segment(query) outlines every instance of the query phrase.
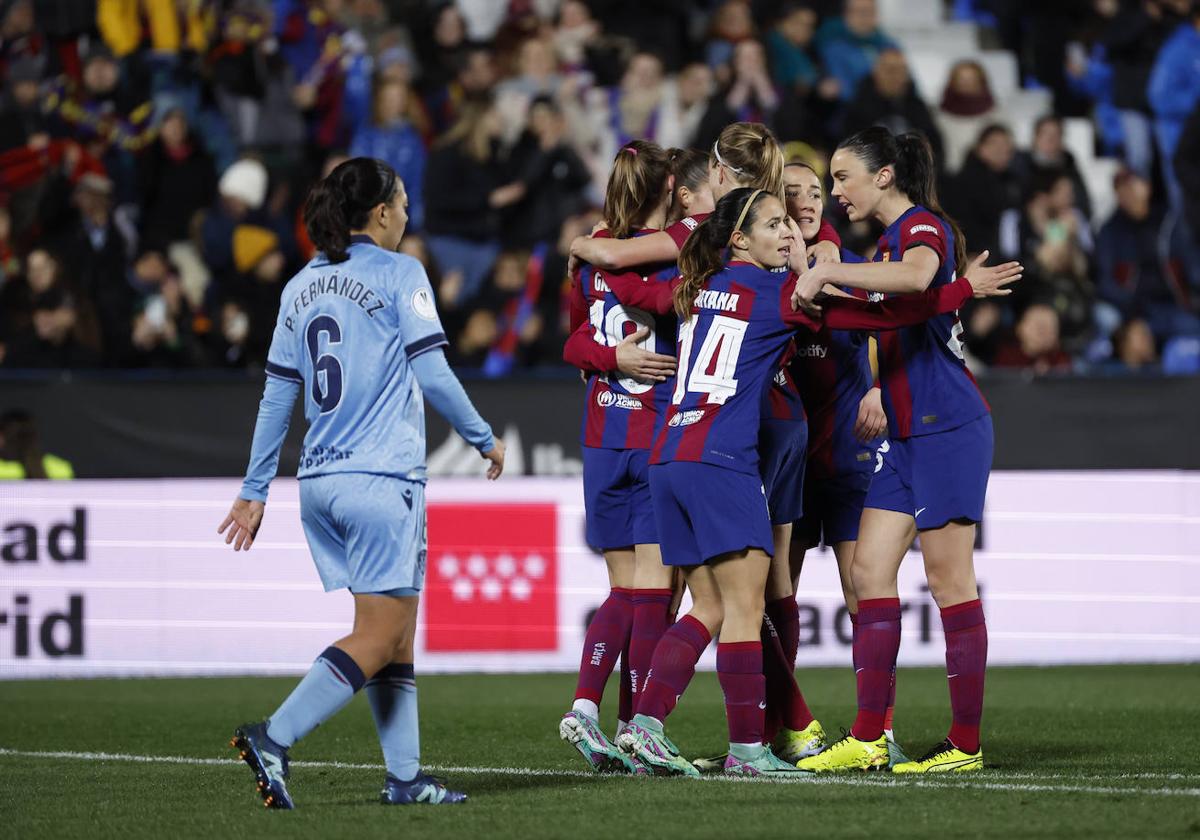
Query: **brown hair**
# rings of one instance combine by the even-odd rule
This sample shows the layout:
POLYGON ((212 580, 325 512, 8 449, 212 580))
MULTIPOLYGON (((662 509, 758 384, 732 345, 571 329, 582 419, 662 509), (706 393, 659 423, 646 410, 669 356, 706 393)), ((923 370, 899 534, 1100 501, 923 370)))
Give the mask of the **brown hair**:
POLYGON ((672 203, 668 218, 677 219, 682 215, 682 209, 677 207, 679 189, 684 188, 695 191, 707 182, 708 156, 694 149, 671 148, 668 152, 670 173, 674 180, 672 203))
POLYGON ((618 152, 608 179, 603 208, 603 216, 611 235, 617 238, 626 238, 643 222, 661 198, 670 168, 668 155, 658 144, 644 140, 632 140, 618 152))
POLYGON ((682 281, 676 288, 673 296, 674 308, 680 319, 689 317, 693 302, 707 281, 724 267, 724 254, 732 235, 740 220, 740 230, 747 231, 752 227, 756 219, 757 206, 771 193, 760 189, 745 187, 733 190, 718 202, 712 214, 691 233, 681 250, 678 265, 682 281))
POLYGON ((723 129, 710 152, 710 165, 725 165, 740 186, 762 189, 782 198, 782 176, 785 160, 781 146, 771 131, 761 123, 738 122, 730 124, 723 129))

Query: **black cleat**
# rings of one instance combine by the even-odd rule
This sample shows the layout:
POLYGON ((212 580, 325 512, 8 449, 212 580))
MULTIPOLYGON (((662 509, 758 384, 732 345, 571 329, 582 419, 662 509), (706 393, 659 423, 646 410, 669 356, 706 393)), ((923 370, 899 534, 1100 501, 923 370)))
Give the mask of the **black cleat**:
POLYGON ((291 810, 295 807, 286 786, 286 780, 289 775, 289 762, 286 748, 280 746, 271 740, 267 734, 267 721, 244 725, 236 729, 229 745, 239 751, 239 758, 247 763, 255 774, 257 791, 267 808, 291 810))

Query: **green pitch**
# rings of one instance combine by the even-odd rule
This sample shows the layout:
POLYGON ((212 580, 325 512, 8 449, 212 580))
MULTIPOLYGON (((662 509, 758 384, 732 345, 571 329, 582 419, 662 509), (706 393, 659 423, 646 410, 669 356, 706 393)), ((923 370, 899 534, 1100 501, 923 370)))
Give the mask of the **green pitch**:
MULTIPOLYGON (((988 675, 984 752, 990 768, 980 774, 905 780, 881 774, 792 783, 603 778, 584 775, 576 753, 557 738, 557 719, 568 706, 574 680, 567 675, 419 677, 424 759, 473 798, 457 808, 385 808, 375 803, 384 771, 367 705, 363 697, 293 750, 292 790, 298 811, 266 812, 254 792, 250 773, 225 745, 234 725, 269 713, 295 682, 291 679, 208 679, 0 683, 0 834, 9 837, 453 837, 728 837, 1046 836, 1197 836, 1200 832, 1200 754, 1197 733, 1200 667, 995 668, 988 675)), ((943 737, 949 712, 944 673, 934 669, 901 670, 896 720, 898 740, 913 755, 943 737)), ((723 707, 714 674, 700 674, 670 722, 670 733, 687 755, 715 754, 724 750, 723 707)), ((810 704, 833 735, 852 718, 851 675, 843 669, 799 672, 810 704)), ((608 729, 615 708, 606 702, 608 729)))

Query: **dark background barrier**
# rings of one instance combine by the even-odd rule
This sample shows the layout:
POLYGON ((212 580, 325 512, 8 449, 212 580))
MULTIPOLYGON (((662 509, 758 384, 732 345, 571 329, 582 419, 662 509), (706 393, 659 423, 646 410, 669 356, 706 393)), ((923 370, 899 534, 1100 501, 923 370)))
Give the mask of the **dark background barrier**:
MULTIPOLYGON (((23 408, 35 414, 45 450, 70 459, 80 477, 238 476, 244 472, 262 383, 261 377, 211 376, 114 378, 65 376, 0 379, 0 410, 23 408)), ((995 466, 1002 469, 1161 468, 1200 469, 1197 416, 1200 412, 1200 378, 1047 378, 1043 379, 985 378, 980 384, 993 408, 996 432, 995 466)), ((580 471, 578 443, 583 391, 578 379, 565 375, 498 381, 466 379, 467 389, 482 413, 504 437, 510 448, 510 470, 532 474, 572 474, 580 471)), ((453 434, 435 412, 429 411, 430 473, 474 476, 483 470, 478 456, 453 434)), ((304 423, 297 410, 281 462, 281 473, 293 474, 304 423)))

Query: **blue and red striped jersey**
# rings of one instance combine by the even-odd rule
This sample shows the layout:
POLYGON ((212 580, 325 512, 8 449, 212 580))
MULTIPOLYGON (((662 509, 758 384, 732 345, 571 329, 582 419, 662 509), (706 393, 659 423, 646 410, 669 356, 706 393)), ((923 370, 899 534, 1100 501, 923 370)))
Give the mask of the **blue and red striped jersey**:
MULTIPOLYGON (((890 436, 900 438, 935 433, 958 427, 990 411, 973 377, 964 364, 961 337, 963 328, 956 311, 933 316, 924 323, 880 335, 878 356, 884 408, 888 416, 890 436)), ((924 207, 914 206, 889 226, 879 238, 875 261, 900 261, 909 248, 924 246, 933 249, 941 264, 929 288, 936 289, 955 282, 954 236, 948 225, 924 207)))
MULTIPOLYGON (((670 390, 667 382, 657 386, 638 381, 615 372, 589 376, 581 435, 583 446, 612 449, 648 449, 653 441, 656 424, 669 400, 670 390)), ((622 304, 612 290, 613 274, 586 264, 581 268, 578 291, 587 309, 592 338, 598 345, 615 348, 620 342, 643 326, 649 328, 651 334, 638 345, 649 351, 670 355, 674 353, 674 336, 676 321, 673 315, 656 315, 639 308, 622 304)), ((673 262, 646 266, 622 274, 641 283, 655 283, 664 278, 668 280, 676 273, 673 262)))
MULTIPOLYGON (((868 333, 860 331, 833 330, 825 326, 809 340, 797 340, 797 351, 788 367, 798 385, 808 412, 809 426, 808 462, 806 475, 818 479, 873 469, 876 443, 859 441, 854 433, 860 401, 874 383, 869 360, 868 333)), ((842 262, 863 262, 862 258, 852 252, 842 251, 842 262)), ((864 299, 868 293, 852 289, 844 290, 864 299)))

